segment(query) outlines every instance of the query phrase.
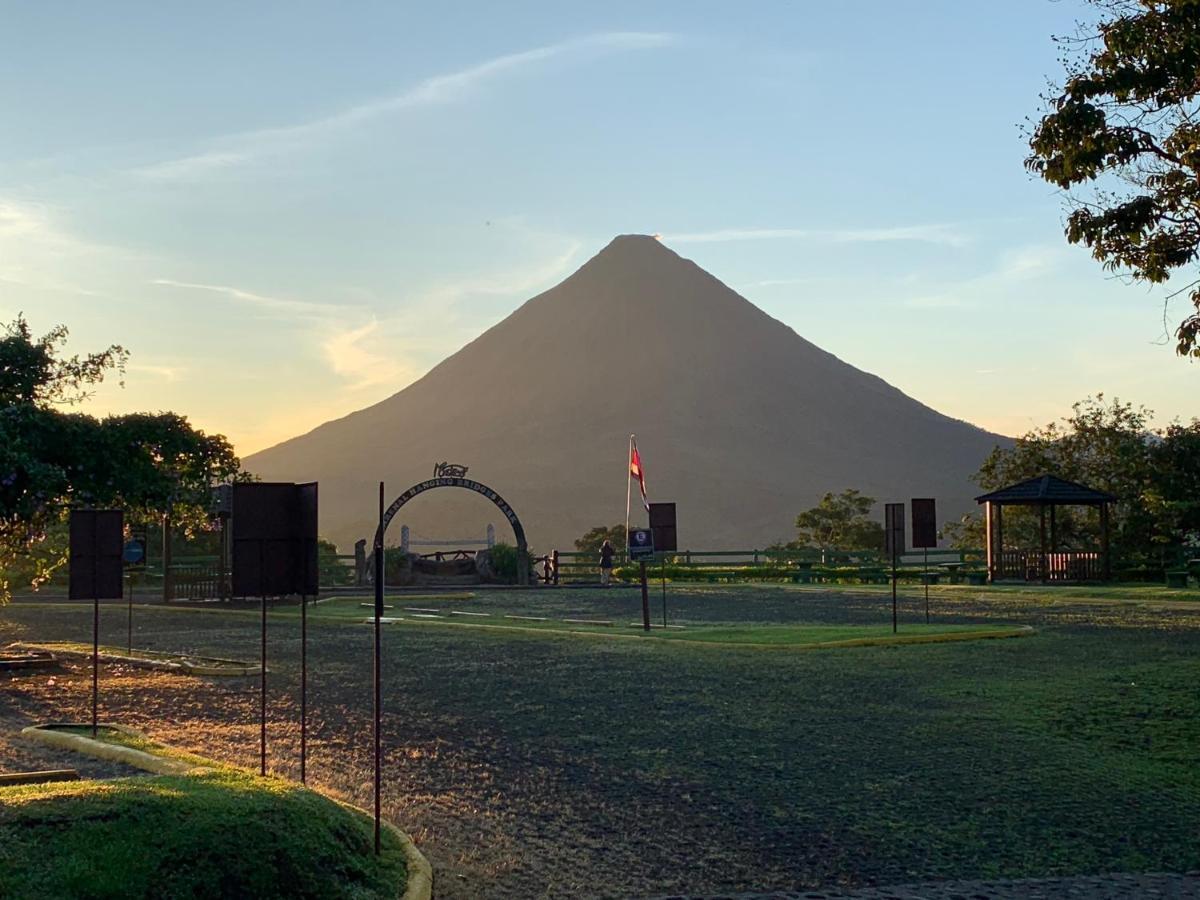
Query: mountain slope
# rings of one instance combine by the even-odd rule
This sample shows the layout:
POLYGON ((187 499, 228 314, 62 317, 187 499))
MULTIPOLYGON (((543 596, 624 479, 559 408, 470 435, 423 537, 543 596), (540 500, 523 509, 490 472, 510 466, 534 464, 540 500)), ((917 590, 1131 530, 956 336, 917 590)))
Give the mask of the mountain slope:
MULTIPOLYGON (((697 549, 759 546, 792 536, 794 516, 828 490, 856 487, 881 500, 935 495, 943 520, 973 507, 968 479, 994 445, 1006 439, 940 414, 813 345, 650 236, 620 235, 564 282, 529 301, 413 384, 386 400, 247 458, 246 468, 268 480, 321 481, 322 532, 345 548, 371 531, 379 479, 388 482, 388 499, 430 474, 435 461, 467 463, 471 474, 498 490, 518 512, 535 549, 567 548, 588 527, 624 520, 624 461, 629 432, 637 432, 651 498, 678 502, 681 545, 697 549)), ((422 535, 444 537, 479 535, 491 520, 502 536, 508 527, 486 501, 461 491, 434 491, 412 501, 398 517, 422 535)))

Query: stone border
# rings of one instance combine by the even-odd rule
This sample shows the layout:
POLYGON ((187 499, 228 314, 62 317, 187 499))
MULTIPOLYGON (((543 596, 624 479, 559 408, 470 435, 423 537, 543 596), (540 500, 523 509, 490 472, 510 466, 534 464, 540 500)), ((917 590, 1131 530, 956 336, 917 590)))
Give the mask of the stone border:
MULTIPOLYGON (((232 665, 220 667, 187 662, 187 657, 180 655, 174 658, 157 659, 153 657, 135 656, 102 648, 98 656, 100 660, 107 663, 121 663, 140 667, 180 673, 196 676, 227 676, 242 677, 260 674, 260 669, 258 665, 236 660, 225 660, 213 657, 200 657, 196 658, 232 663, 232 665)), ((10 646, 33 650, 43 650, 70 656, 91 658, 92 650, 84 645, 71 642, 17 642, 10 646)), ((163 651, 164 656, 171 655, 163 651)))
MULTIPOLYGON (((159 775, 193 775, 213 771, 213 766, 197 765, 127 747, 123 747, 82 735, 56 730, 65 727, 90 727, 73 723, 47 723, 23 728, 21 734, 32 741, 61 749, 68 749, 88 756, 126 764, 159 775)), ((381 820, 381 827, 392 835, 400 843, 406 864, 406 886, 400 900, 431 900, 433 879, 431 864, 415 845, 408 835, 386 820, 381 820)), ((117 731, 131 736, 148 739, 144 733, 136 729, 116 723, 101 723, 100 727, 117 731)), ((346 802, 322 795, 341 806, 373 822, 373 816, 362 809, 346 802)))

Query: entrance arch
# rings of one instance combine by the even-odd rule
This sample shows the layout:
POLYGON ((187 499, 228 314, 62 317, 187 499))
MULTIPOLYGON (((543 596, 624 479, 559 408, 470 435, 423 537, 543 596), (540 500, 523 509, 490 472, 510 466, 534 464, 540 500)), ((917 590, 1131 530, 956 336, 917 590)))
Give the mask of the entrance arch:
POLYGON ((481 482, 465 477, 466 467, 450 465, 443 463, 435 466, 435 477, 413 485, 401 494, 385 509, 382 521, 376 531, 374 548, 384 548, 383 538, 390 523, 399 510, 413 498, 429 490, 444 487, 455 487, 472 491, 486 497, 502 512, 512 528, 516 540, 517 556, 517 585, 527 585, 529 572, 527 541, 522 524, 512 507, 494 490, 481 482), (455 472, 454 475, 440 474, 448 470, 455 472))

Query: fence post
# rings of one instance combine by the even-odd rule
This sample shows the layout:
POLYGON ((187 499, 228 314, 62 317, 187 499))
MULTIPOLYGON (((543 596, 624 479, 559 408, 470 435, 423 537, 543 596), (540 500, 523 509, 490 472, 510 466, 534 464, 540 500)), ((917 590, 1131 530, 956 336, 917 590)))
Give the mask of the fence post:
POLYGON ((355 542, 354 549, 355 580, 356 586, 364 586, 366 582, 367 566, 365 546, 366 548, 366 539, 361 539, 355 542))
POLYGON ((557 586, 559 583, 559 551, 555 549, 552 553, 553 575, 553 584, 557 586))

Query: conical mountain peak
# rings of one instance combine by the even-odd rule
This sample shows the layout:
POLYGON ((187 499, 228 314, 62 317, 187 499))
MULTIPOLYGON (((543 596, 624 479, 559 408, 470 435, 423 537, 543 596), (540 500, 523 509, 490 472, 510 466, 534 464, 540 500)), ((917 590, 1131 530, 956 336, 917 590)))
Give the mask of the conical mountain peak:
MULTIPOLYGON (((939 497, 939 513, 950 519, 973 507, 969 477, 1001 438, 946 417, 810 343, 651 235, 619 235, 566 280, 529 301, 402 391, 373 406, 247 458, 248 470, 268 480, 322 481, 322 533, 345 548, 370 532, 375 487, 381 477, 398 492, 425 477, 431 463, 448 458, 466 465, 514 505, 536 549, 564 548, 591 526, 620 521, 624 514, 623 477, 628 434, 637 432, 654 498, 675 500, 681 511, 680 539, 696 550, 767 544, 790 536, 796 514, 828 492, 854 486, 879 499, 916 495, 939 497)), ((428 537, 476 533, 492 513, 440 497, 423 504, 425 520, 407 523, 428 537)))

